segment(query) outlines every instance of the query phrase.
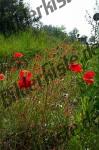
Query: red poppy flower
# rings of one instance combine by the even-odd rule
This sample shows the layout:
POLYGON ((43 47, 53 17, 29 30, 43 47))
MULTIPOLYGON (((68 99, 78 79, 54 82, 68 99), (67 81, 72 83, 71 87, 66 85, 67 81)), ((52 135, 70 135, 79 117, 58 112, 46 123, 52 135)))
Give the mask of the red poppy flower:
POLYGON ((20 58, 24 56, 23 54, 19 52, 15 52, 13 56, 15 58, 20 58))
POLYGON ((73 64, 69 64, 69 69, 74 72, 79 73, 83 71, 82 66, 81 64, 71 63, 73 64))
POLYGON ((89 85, 93 84, 94 83, 94 79, 95 73, 94 71, 89 71, 85 72, 83 76, 83 80, 89 85))
POLYGON ((1 81, 5 79, 5 78, 4 74, 0 74, 0 79, 1 81))
POLYGON ((20 89, 24 88, 28 88, 32 86, 32 82, 31 77, 32 79, 32 73, 30 71, 26 70, 21 70, 19 74, 20 81, 19 79, 18 84, 18 85, 20 89))

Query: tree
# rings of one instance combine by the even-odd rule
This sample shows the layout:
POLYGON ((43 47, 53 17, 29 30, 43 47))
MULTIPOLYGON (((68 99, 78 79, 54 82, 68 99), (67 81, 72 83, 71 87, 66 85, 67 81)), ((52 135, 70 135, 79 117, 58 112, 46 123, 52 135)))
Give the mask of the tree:
POLYGON ((42 28, 42 30, 46 31, 49 35, 58 37, 59 38, 63 40, 66 38, 67 34, 65 30, 65 27, 63 26, 59 27, 55 27, 51 25, 44 25, 42 28))
POLYGON ((4 34, 4 35, 13 33, 14 32, 18 32, 19 30, 23 30, 28 27, 32 25, 32 21, 29 11, 28 7, 25 6, 23 2, 23 0, 0 0, 0 32, 4 34))
POLYGON ((77 39, 79 35, 79 30, 76 28, 74 28, 70 33, 69 31, 69 36, 71 39, 73 41, 77 39))
POLYGON ((96 4, 94 5, 96 5, 94 9, 95 10, 95 14, 92 16, 90 15, 88 11, 86 11, 86 18, 88 22, 89 25, 91 25, 92 29, 91 33, 93 37, 94 35, 95 39, 94 43, 99 43, 99 5, 97 0, 96 0, 96 4))
POLYGON ((88 38, 86 35, 82 35, 82 36, 78 38, 78 42, 79 41, 84 44, 88 43, 87 42, 87 38, 88 38))
POLYGON ((89 39, 89 42, 94 43, 95 43, 95 36, 91 36, 89 39))

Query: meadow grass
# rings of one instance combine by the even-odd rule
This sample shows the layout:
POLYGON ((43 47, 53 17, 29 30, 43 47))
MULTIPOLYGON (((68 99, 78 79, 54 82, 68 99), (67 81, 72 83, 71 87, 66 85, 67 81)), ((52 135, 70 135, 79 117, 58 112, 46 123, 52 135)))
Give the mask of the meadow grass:
MULTIPOLYGON (((32 32, 23 32, 17 35, 13 35, 6 39, 2 36, 0 36, 0 52, 1 58, 6 54, 11 57, 12 53, 18 51, 23 52, 26 58, 28 58, 28 66, 19 68, 15 71, 8 71, 4 73, 7 78, 7 80, 3 82, 2 86, 0 88, 4 90, 8 87, 8 88, 13 85, 13 82, 18 82, 18 76, 20 69, 24 69, 29 70, 33 73, 33 78, 35 75, 40 73, 39 66, 41 66, 45 63, 50 61, 56 66, 57 64, 62 62, 64 54, 69 60, 71 55, 75 54, 78 55, 78 59, 77 63, 82 63, 84 71, 89 70, 94 70, 97 74, 95 84, 90 87, 83 83, 82 74, 76 74, 67 70, 65 75, 59 76, 52 81, 47 85, 44 80, 42 88, 37 85, 29 91, 23 90, 25 96, 20 98, 18 96, 12 100, 5 93, 5 98, 6 102, 12 101, 9 107, 4 108, 2 98, 1 96, 0 101, 0 146, 1 150, 51 150, 99 150, 99 137, 98 122, 99 118, 97 114, 99 104, 98 103, 99 98, 97 89, 99 81, 98 72, 98 54, 94 56, 89 60, 85 61, 85 59, 82 52, 86 47, 80 43, 76 42, 69 44, 63 42, 55 37, 49 36, 44 32, 39 31, 34 36, 32 32), (42 59, 38 60, 36 56, 38 52, 42 59), (32 55, 35 54, 35 56, 32 55)), ((11 63, 11 67, 14 65, 11 63)))
POLYGON ((43 49, 52 48, 61 43, 61 39, 58 38, 53 36, 49 36, 46 32, 42 31, 39 31, 35 29, 35 31, 30 30, 22 32, 19 33, 15 35, 16 34, 11 35, 10 37, 6 38, 2 35, 0 35, 0 56, 5 55, 11 55, 12 53, 17 51, 18 52, 22 52, 26 53, 26 54, 30 52, 34 54, 38 51, 41 52, 42 52, 45 50, 43 49))

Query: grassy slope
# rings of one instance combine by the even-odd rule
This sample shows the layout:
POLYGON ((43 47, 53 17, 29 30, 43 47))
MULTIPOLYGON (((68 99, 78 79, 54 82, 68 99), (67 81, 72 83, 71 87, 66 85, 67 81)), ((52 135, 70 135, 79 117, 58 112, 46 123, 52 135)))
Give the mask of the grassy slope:
POLYGON ((43 50, 47 48, 51 48, 55 46, 61 42, 61 39, 51 36, 49 36, 46 32, 40 31, 36 31, 36 30, 34 31, 30 31, 20 32, 19 34, 10 36, 11 37, 5 38, 3 37, 5 36, 0 35, 0 57, 3 54, 8 54, 8 55, 13 53, 14 52, 18 51, 19 52, 24 52, 24 53, 28 50, 32 50, 32 53, 35 53, 37 51, 43 52, 43 50))
MULTIPOLYGON (((12 148, 13 150, 17 150, 17 148, 24 150, 26 149, 37 150, 39 149, 44 150, 49 149, 49 150, 57 148, 59 150, 77 150, 77 149, 81 150, 85 149, 86 144, 89 148, 94 138, 97 145, 97 134, 94 134, 94 131, 90 131, 89 135, 89 129, 86 129, 81 126, 82 122, 82 118, 80 114, 82 110, 81 111, 82 106, 79 106, 79 111, 77 107, 79 99, 79 88, 75 81, 75 76, 69 72, 65 76, 58 79, 41 89, 37 88, 32 91, 26 98, 21 98, 14 102, 11 107, 4 109, 2 105, 0 105, 0 129, 1 133, 0 134, 2 149, 6 149, 6 147, 12 148), (77 130, 73 133, 72 133, 77 125, 77 130), (75 111, 76 113, 76 121, 75 118, 75 111), (67 147, 69 141, 69 148, 67 147), (86 138, 86 140, 83 139, 86 138), (76 126, 75 125, 76 122, 76 126)), ((65 45, 60 45, 61 42, 61 40, 55 37, 51 37, 44 33, 34 34, 33 36, 31 32, 24 32, 16 36, 14 35, 8 39, 4 39, 4 37, 0 36, 0 55, 5 54, 3 53, 11 54, 15 51, 20 51, 27 55, 27 50, 31 50, 33 54, 38 51, 43 54, 43 60, 39 63, 41 64, 45 62, 44 53, 45 55, 45 49, 51 49, 51 53, 47 52, 46 56, 46 61, 50 60, 56 65, 62 61, 62 57, 60 60, 60 56, 65 54, 66 56, 68 50, 69 54, 76 52, 72 49, 76 49, 79 56, 79 61, 80 63, 80 58, 82 54, 81 51, 83 49, 82 45, 76 44, 69 45, 65 44, 65 45), (56 48, 59 44, 61 49, 62 46, 65 52, 58 51, 58 53, 56 48), (56 53, 53 60, 52 54, 56 53)), ((96 57, 94 56, 89 63, 88 68, 94 70, 94 62, 96 57)), ((27 69, 32 70, 34 63, 38 64, 33 57, 32 64, 31 62, 27 69)), ((16 78, 12 78, 15 74, 18 75, 18 72, 14 73, 13 72, 9 78, 16 82, 16 78)), ((10 83, 10 81, 8 85, 12 83, 10 83)))

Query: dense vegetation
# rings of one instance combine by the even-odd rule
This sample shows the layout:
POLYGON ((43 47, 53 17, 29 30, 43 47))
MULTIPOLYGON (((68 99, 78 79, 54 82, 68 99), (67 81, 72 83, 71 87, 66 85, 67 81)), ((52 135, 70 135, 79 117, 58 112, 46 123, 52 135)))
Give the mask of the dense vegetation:
MULTIPOLYGON (((5 76, 5 79, 0 81, 1 100, 0 105, 0 137, 1 141, 0 146, 2 150, 11 149, 15 150, 20 149, 42 150, 47 149, 54 149, 65 150, 79 149, 83 150, 88 149, 94 150, 99 148, 98 140, 99 138, 98 125, 99 117, 98 119, 99 102, 98 104, 99 96, 98 91, 99 85, 99 81, 98 77, 99 75, 98 66, 99 54, 98 52, 99 48, 93 47, 91 51, 93 50, 98 54, 96 55, 93 53, 92 57, 88 54, 88 59, 85 58, 84 52, 86 47, 78 42, 70 43, 62 42, 60 39, 53 36, 49 36, 45 33, 40 31, 39 33, 34 36, 34 34, 30 32, 23 32, 16 36, 14 35, 6 39, 1 35, 0 52, 1 58, 1 62, 9 64, 6 67, 1 65, 0 69, 5 76), (62 74, 57 71, 58 76, 54 80, 50 80, 49 84, 45 83, 44 77, 40 76, 43 80, 43 84, 41 88, 38 84, 34 84, 31 89, 22 89, 17 95, 16 93, 14 84, 18 84, 20 70, 29 70, 33 75, 33 81, 37 75, 41 75, 42 70, 41 69, 44 64, 50 62, 54 65, 54 67, 63 62, 64 55, 68 59, 68 63, 71 63, 70 59, 73 54, 78 56, 76 63, 82 64, 83 69, 82 73, 78 73, 72 72, 66 67, 65 71, 61 70, 62 74), (88 85, 82 80, 83 73, 87 71, 87 70, 91 70, 96 73, 95 80, 94 84, 88 85), (14 58, 14 52, 21 52, 24 56, 21 58, 14 58)), ((51 65, 46 66, 46 71, 51 69, 51 65)))
MULTIPOLYGON (((0 0, 0 10, 4 11, 4 7, 7 8, 13 7, 12 3, 18 10, 18 15, 22 14, 22 22, 18 22, 10 24, 10 14, 2 13, 7 20, 7 24, 0 21, 0 95, 0 150, 99 150, 99 68, 98 70, 99 62, 99 46, 98 44, 91 46, 85 44, 78 41, 79 34, 76 28, 68 35, 65 31, 64 27, 57 28, 57 27, 42 25, 36 20, 36 27, 31 26, 31 22, 27 27, 27 22, 24 29, 24 17, 23 12, 29 10, 24 7, 22 0, 18 4, 16 0, 0 0)), ((3 18, 0 11, 0 18, 3 18)), ((13 9, 11 9, 12 13, 13 9)))

